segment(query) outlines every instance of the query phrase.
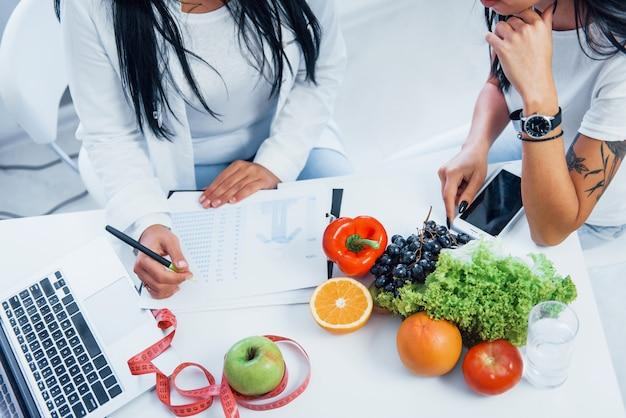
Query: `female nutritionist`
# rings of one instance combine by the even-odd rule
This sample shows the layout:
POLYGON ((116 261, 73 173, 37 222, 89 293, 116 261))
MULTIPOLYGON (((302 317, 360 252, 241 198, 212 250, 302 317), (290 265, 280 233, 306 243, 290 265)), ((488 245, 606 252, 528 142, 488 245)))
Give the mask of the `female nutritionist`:
POLYGON ((205 189, 199 201, 206 208, 237 202, 261 189, 275 188, 278 182, 345 174, 350 167, 343 154, 331 116, 336 92, 345 67, 345 48, 331 0, 61 0, 55 0, 63 31, 72 97, 81 122, 77 134, 105 190, 109 223, 127 230, 145 245, 173 259, 179 273, 164 270, 162 266, 141 254, 137 258, 134 270, 155 297, 168 297, 191 275, 176 238, 169 228, 170 220, 167 214, 166 192, 178 189, 205 189))
POLYGON ((491 73, 476 102, 471 130, 461 151, 439 170, 447 216, 453 219, 456 208, 462 213, 474 197, 485 179, 488 161, 522 159, 522 197, 532 237, 539 245, 557 245, 578 228, 584 247, 589 247, 622 234, 626 229, 626 169, 619 170, 626 153, 626 3, 622 0, 561 0, 557 2, 530 0, 483 0, 490 31, 486 37, 493 55, 491 73), (520 139, 500 138, 489 153, 490 147, 511 119, 520 139))

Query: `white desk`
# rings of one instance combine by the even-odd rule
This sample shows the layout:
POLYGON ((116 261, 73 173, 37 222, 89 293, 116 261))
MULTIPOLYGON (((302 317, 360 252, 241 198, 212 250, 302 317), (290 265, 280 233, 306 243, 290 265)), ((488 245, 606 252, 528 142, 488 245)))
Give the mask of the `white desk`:
MULTIPOLYGON (((396 353, 395 336, 400 320, 394 317, 375 315, 361 331, 345 336, 333 336, 320 329, 312 320, 307 306, 275 307, 178 315, 179 327, 174 344, 181 358, 202 363, 218 377, 221 372, 223 356, 232 343, 246 336, 272 333, 295 338, 309 351, 313 365, 313 375, 310 387, 300 398, 282 409, 261 413, 241 409, 241 416, 334 418, 345 417, 373 418, 384 417, 517 417, 522 418, 545 417, 581 417, 622 418, 626 416, 578 240, 574 235, 561 245, 545 251, 562 272, 572 274, 580 295, 573 305, 581 321, 568 381, 562 387, 552 390, 537 390, 524 381, 511 391, 499 397, 482 397, 473 394, 466 386, 459 368, 442 378, 422 378, 414 376, 404 369, 396 353)), ((53 261, 63 254, 103 233, 104 219, 102 211, 80 213, 0 222, 0 264, 4 267, 0 283, 7 284, 53 261)), ((424 219, 429 203, 434 205, 433 214, 443 214, 435 171, 427 164, 420 167, 421 175, 403 178, 388 170, 380 175, 406 184, 404 196, 396 196, 379 181, 371 180, 366 193, 351 193, 347 182, 342 214, 348 216, 366 213, 378 217, 391 233, 409 233, 424 219)), ((158 401, 153 393, 147 393, 117 413, 115 417, 171 417, 169 413, 158 401)), ((513 231, 510 241, 513 252, 539 251, 529 239, 526 222, 520 222, 513 231)), ((222 417, 221 407, 215 404, 203 417, 222 417)), ((290 372, 298 373, 297 366, 290 364, 290 372)))

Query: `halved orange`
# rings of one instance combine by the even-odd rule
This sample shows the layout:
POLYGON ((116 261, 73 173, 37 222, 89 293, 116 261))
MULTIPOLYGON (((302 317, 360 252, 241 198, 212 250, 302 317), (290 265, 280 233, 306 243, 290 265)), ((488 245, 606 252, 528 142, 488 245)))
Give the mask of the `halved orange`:
POLYGON ((316 288, 310 300, 310 308, 315 321, 323 328, 330 332, 337 334, 346 334, 357 330, 365 325, 371 316, 373 305, 373 301, 370 293, 366 287, 356 280, 348 278, 334 278, 325 282, 316 288))

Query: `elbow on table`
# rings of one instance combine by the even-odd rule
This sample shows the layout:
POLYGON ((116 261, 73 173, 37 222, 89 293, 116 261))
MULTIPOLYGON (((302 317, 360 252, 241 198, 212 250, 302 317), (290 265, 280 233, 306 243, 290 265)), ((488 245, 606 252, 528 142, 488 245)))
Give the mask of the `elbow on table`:
POLYGON ((570 235, 578 230, 585 222, 588 216, 578 211, 574 212, 569 206, 566 210, 556 211, 552 210, 550 215, 546 215, 546 210, 532 211, 526 211, 526 216, 532 240, 539 246, 546 247, 557 246, 567 239, 570 235))
POLYGON ((572 233, 577 229, 563 228, 558 228, 551 226, 542 226, 529 224, 532 241, 539 246, 546 247, 555 246, 561 244, 572 233))

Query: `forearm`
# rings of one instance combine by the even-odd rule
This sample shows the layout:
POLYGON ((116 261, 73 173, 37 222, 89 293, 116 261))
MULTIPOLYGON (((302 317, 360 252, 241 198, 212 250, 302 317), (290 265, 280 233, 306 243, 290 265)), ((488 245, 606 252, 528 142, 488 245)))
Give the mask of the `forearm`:
MULTIPOLYGON (((522 198, 532 238, 538 245, 555 245, 561 242, 572 232, 580 226, 579 213, 579 201, 576 190, 569 173, 566 160, 563 139, 544 142, 524 142, 522 148, 522 198)), ((545 104, 526 104, 524 110, 524 114, 540 113, 545 114, 555 114, 558 109, 557 100, 555 96, 545 104)), ((551 135, 559 133, 561 128, 557 128, 551 135)))
POLYGON ((489 80, 483 87, 476 102, 472 119, 471 128, 466 141, 463 147, 471 147, 479 149, 487 153, 492 144, 502 132, 509 122, 509 117, 507 105, 503 95, 495 81, 489 80))
POLYGON ((567 168, 563 144, 560 139, 545 143, 527 143, 523 144, 522 163, 522 199, 533 240, 540 245, 556 245, 565 239, 568 235, 579 227, 581 223, 578 218, 579 208, 579 201, 567 168))

